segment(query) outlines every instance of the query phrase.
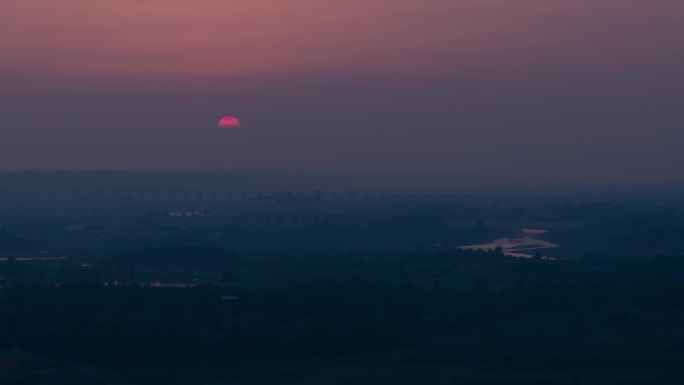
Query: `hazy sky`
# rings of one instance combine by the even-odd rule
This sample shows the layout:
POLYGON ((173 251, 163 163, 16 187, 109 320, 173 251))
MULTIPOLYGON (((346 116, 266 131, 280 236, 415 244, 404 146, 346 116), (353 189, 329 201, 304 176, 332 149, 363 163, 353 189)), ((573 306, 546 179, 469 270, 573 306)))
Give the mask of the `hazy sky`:
POLYGON ((430 170, 467 171, 551 181, 684 181, 684 0, 248 0, 1 0, 0 5, 0 169, 143 169, 430 170), (238 117, 244 126, 237 132, 219 132, 215 124, 225 114, 238 117))

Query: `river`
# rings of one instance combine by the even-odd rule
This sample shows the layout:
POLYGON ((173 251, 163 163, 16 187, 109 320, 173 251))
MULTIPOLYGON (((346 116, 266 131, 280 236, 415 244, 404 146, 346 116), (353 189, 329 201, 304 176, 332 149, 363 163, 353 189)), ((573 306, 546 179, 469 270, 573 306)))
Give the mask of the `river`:
MULTIPOLYGON (((485 244, 459 246, 460 249, 479 250, 492 250, 500 247, 506 256, 522 258, 532 258, 536 252, 541 250, 559 247, 560 246, 550 242, 535 238, 548 230, 538 229, 520 229, 520 236, 513 238, 501 238, 485 244)), ((542 255, 542 259, 555 260, 554 258, 542 255)))

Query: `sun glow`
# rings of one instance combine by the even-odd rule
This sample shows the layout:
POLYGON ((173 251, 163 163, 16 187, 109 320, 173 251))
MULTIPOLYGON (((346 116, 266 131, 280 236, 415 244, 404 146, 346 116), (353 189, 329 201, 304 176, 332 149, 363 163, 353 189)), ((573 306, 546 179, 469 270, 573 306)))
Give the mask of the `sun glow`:
POLYGON ((232 129, 239 128, 241 125, 238 119, 237 119, 233 117, 223 117, 218 123, 218 127, 221 128, 228 129, 232 129))

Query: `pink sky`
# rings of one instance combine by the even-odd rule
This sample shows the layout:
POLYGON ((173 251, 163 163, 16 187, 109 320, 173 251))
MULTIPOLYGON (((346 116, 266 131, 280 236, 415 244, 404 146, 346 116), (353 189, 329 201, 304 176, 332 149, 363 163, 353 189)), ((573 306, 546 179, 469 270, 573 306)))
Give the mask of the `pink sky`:
POLYGON ((0 169, 378 169, 461 170, 549 180, 683 180, 684 140, 684 74, 684 0, 1 0, 0 15, 0 169), (235 115, 243 125, 234 135, 214 136, 218 118, 235 115))
POLYGON ((681 60, 680 44, 683 3, 677 0, 575 0, 569 1, 527 0, 460 0, 385 1, 375 0, 252 0, 248 1, 202 0, 187 1, 173 0, 69 0, 51 1, 5 0, 0 5, 0 73, 65 77, 113 76, 138 78, 142 76, 166 77, 221 76, 326 72, 388 71, 413 73, 422 71, 468 73, 474 71, 548 71, 550 66, 559 71, 585 71, 618 65, 624 67, 665 65, 677 55, 681 60))

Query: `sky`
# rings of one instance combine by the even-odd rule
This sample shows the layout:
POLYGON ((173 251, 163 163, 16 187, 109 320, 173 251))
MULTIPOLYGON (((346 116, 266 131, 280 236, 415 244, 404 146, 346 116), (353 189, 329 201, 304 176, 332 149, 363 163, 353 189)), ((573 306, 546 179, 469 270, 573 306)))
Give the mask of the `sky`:
POLYGON ((387 170, 473 172, 520 181, 612 183, 684 182, 684 138, 684 3, 680 0, 285 0, 117 0, 3 0, 0 4, 0 170, 387 170), (216 125, 223 116, 236 116, 242 123, 240 130, 219 130, 216 125))

